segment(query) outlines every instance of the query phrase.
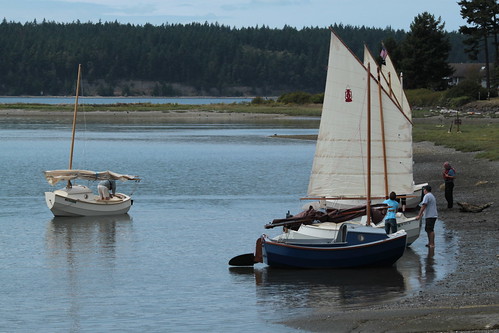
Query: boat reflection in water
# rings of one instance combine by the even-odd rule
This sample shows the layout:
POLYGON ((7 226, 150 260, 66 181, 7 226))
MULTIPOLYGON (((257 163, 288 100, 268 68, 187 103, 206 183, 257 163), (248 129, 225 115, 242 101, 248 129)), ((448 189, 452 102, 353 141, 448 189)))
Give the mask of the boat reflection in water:
POLYGON ((87 253, 102 254, 106 255, 114 251, 116 244, 118 235, 124 235, 130 232, 132 218, 127 214, 110 216, 76 217, 54 217, 49 223, 46 235, 47 245, 49 249, 55 251, 52 253, 59 256, 63 253, 75 255, 87 253))
POLYGON ((314 310, 326 307, 330 310, 337 309, 352 309, 361 307, 371 304, 379 304, 385 301, 404 296, 406 291, 404 276, 394 267, 384 268, 321 270, 279 269, 268 267, 264 267, 260 269, 249 267, 231 267, 230 272, 235 276, 239 275, 254 276, 257 287, 256 291, 258 302, 270 305, 274 311, 285 310, 284 314, 294 310, 302 311, 306 309, 314 310))
POLYGON ((71 327, 70 331, 80 331, 82 318, 82 309, 88 305, 96 302, 104 304, 109 301, 104 298, 110 293, 121 294, 115 290, 119 284, 120 274, 116 263, 119 257, 127 257, 127 250, 132 248, 131 244, 133 240, 132 218, 127 214, 114 216, 84 217, 55 217, 48 223, 46 233, 46 252, 48 257, 51 279, 45 283, 53 284, 52 289, 60 291, 54 297, 69 306, 59 309, 69 314, 65 318, 68 322, 59 324, 71 327))

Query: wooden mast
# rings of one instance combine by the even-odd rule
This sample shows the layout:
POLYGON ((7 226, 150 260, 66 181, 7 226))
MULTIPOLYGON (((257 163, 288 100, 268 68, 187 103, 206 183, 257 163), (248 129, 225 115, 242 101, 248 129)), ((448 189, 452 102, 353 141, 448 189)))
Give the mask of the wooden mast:
MULTIPOLYGON (((76 90, 74 109, 73 121, 72 128, 72 137, 70 150, 69 163, 69 170, 73 169, 72 168, 73 156, 74 147, 75 135, 76 123, 78 107, 78 102, 80 86, 81 74, 81 64, 79 64, 78 67, 77 83, 76 90)), ((68 187, 71 187, 71 183, 68 179, 68 187)))
MULTIPOLYGON (((384 179, 385 193, 387 199, 389 195, 388 180, 387 160, 386 147, 385 132, 384 121, 384 117, 382 99, 382 95, 381 78, 380 69, 381 68, 377 67, 378 83, 378 94, 380 107, 379 112, 380 110, 380 121, 381 129, 382 143, 383 157, 383 161, 385 180, 384 179)), ((390 89, 391 91, 391 86, 390 89)))
POLYGON ((394 96, 397 99, 398 98, 395 94, 392 88, 391 79, 391 72, 388 72, 388 87, 389 85, 390 96, 394 96))
MULTIPOLYGON (((401 96, 399 97, 401 101, 401 103, 400 105, 403 112, 402 112, 407 118, 407 116, 404 111, 404 99, 403 97, 404 93, 403 74, 404 73, 400 72, 399 78, 401 86, 401 96)), ((409 108, 409 105, 407 105, 407 108, 409 108)), ((411 124, 412 126, 412 123, 411 124)))
POLYGON ((366 205, 367 221, 366 225, 370 225, 371 221, 371 88, 371 78, 370 63, 368 63, 367 72, 367 132, 367 200, 366 205))

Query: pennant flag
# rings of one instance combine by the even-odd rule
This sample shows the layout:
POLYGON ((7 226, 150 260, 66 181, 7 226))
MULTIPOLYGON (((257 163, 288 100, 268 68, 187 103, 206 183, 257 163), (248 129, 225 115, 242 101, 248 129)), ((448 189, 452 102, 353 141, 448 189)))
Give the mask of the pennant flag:
POLYGON ((380 53, 380 57, 382 58, 382 64, 385 65, 386 65, 386 64, 385 60, 388 54, 387 51, 383 45, 382 48, 382 49, 380 53))

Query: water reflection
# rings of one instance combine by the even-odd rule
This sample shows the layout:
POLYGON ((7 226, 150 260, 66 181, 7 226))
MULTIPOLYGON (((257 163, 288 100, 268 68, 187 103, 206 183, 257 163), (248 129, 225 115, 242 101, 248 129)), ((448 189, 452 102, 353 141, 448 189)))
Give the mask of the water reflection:
POLYGON ((314 309, 324 307, 331 309, 338 307, 342 309, 359 307, 389 300, 404 295, 406 288, 404 277, 395 267, 387 268, 355 269, 329 270, 311 270, 277 269, 269 267, 251 269, 234 267, 229 269, 232 275, 241 275, 254 276, 258 301, 263 304, 270 304, 273 310, 284 309, 314 309))
MULTIPOLYGON (((410 294, 415 293, 438 280, 437 271, 442 270, 441 276, 448 272, 436 262, 434 249, 428 249, 419 243, 412 248, 407 248, 403 256, 393 268, 378 268, 335 270, 307 270, 277 269, 265 266, 261 267, 230 267, 231 277, 239 284, 254 283, 256 287, 256 296, 260 304, 272 304, 272 309, 265 309, 276 313, 286 313, 308 309, 312 310, 323 308, 333 309, 337 308, 342 310, 359 308, 374 304, 378 304, 389 301, 395 301, 410 294)), ((450 243, 444 247, 453 247, 450 243)))
POLYGON ((435 256, 435 249, 434 247, 432 248, 428 248, 428 252, 427 256, 423 259, 424 271, 424 275, 423 273, 421 277, 422 279, 421 284, 423 285, 424 284, 428 285, 434 282, 436 276, 435 263, 434 254, 435 256))
POLYGON ((265 266, 261 267, 230 267, 230 274, 237 284, 256 284, 256 299, 265 310, 279 316, 285 316, 291 313, 298 313, 303 314, 304 310, 314 311, 323 308, 330 310, 339 309, 354 309, 389 301, 392 302, 412 294, 416 293, 442 279, 455 269, 455 257, 458 253, 457 238, 454 233, 445 229, 445 225, 443 221, 437 225, 436 248, 425 248, 426 240, 425 235, 406 250, 402 258, 391 268, 336 270, 303 270, 277 269, 265 266))
MULTIPOLYGON (((131 224, 132 218, 127 214, 122 215, 93 217, 54 217, 50 222, 47 229, 46 238, 48 248, 58 255, 65 253, 70 258, 77 253, 98 252, 109 258, 113 257, 116 243, 117 229, 127 232, 131 224)), ((68 263, 72 263, 71 259, 68 263)))
POLYGON ((409 293, 420 289, 421 285, 421 277, 423 273, 421 264, 422 258, 420 254, 412 247, 408 247, 404 253, 403 257, 397 261, 396 266, 399 271, 404 277, 406 285, 406 289, 407 293, 409 293))
POLYGON ((81 327, 80 323, 85 301, 88 301, 88 297, 95 297, 102 284, 113 284, 114 272, 116 265, 116 255, 118 243, 130 238, 132 231, 131 216, 127 215, 99 217, 55 217, 48 224, 46 234, 46 245, 52 277, 52 282, 58 286, 57 290, 61 293, 60 297, 68 303, 68 317, 71 322, 71 331, 80 331, 81 327))
POLYGON ((438 281, 443 279, 450 273, 456 269, 456 257, 459 253, 458 238, 454 232, 445 228, 445 222, 439 219, 435 227, 435 240, 436 248, 430 248, 426 247, 427 239, 426 233, 422 232, 419 239, 409 248, 405 251, 404 256, 395 264, 410 286, 407 291, 417 292, 438 281))
POLYGON ((407 249, 404 254, 393 267, 384 269, 310 270, 274 269, 259 263, 253 267, 229 267, 230 276, 234 286, 241 286, 254 296, 258 315, 266 321, 280 322, 295 316, 305 317, 312 314, 322 313, 327 314, 333 311, 353 310, 386 303, 395 304, 403 299, 414 295, 443 279, 457 268, 455 258, 459 252, 457 235, 452 231, 446 229, 444 221, 440 221, 436 226, 436 248, 426 248, 427 239, 426 234, 422 233, 420 238, 407 249))

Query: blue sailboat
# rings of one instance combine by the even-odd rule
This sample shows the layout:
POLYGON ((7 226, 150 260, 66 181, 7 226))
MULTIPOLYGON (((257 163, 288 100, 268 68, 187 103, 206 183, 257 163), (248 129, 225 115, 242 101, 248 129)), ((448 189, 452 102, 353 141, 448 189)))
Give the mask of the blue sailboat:
POLYGON ((252 265, 260 262, 275 267, 314 268, 342 268, 392 266, 403 254, 407 244, 407 232, 403 230, 387 235, 383 228, 375 228, 376 224, 382 221, 388 207, 384 204, 372 204, 372 202, 384 198, 387 193, 387 170, 395 170, 390 173, 390 188, 400 193, 409 193, 413 190, 412 177, 412 154, 404 152, 412 149, 412 138, 405 131, 385 133, 384 126, 398 128, 410 125, 410 121, 396 98, 381 82, 380 75, 374 75, 376 63, 362 62, 348 48, 332 30, 325 94, 320 126, 308 192, 309 200, 319 201, 324 206, 310 205, 309 209, 295 216, 275 220, 265 226, 267 228, 282 227, 284 232, 272 238, 264 234, 257 241, 255 252, 235 257, 228 261, 230 265, 239 266, 252 265), (328 207, 325 203, 332 200, 362 200, 366 205, 345 209, 328 207))

